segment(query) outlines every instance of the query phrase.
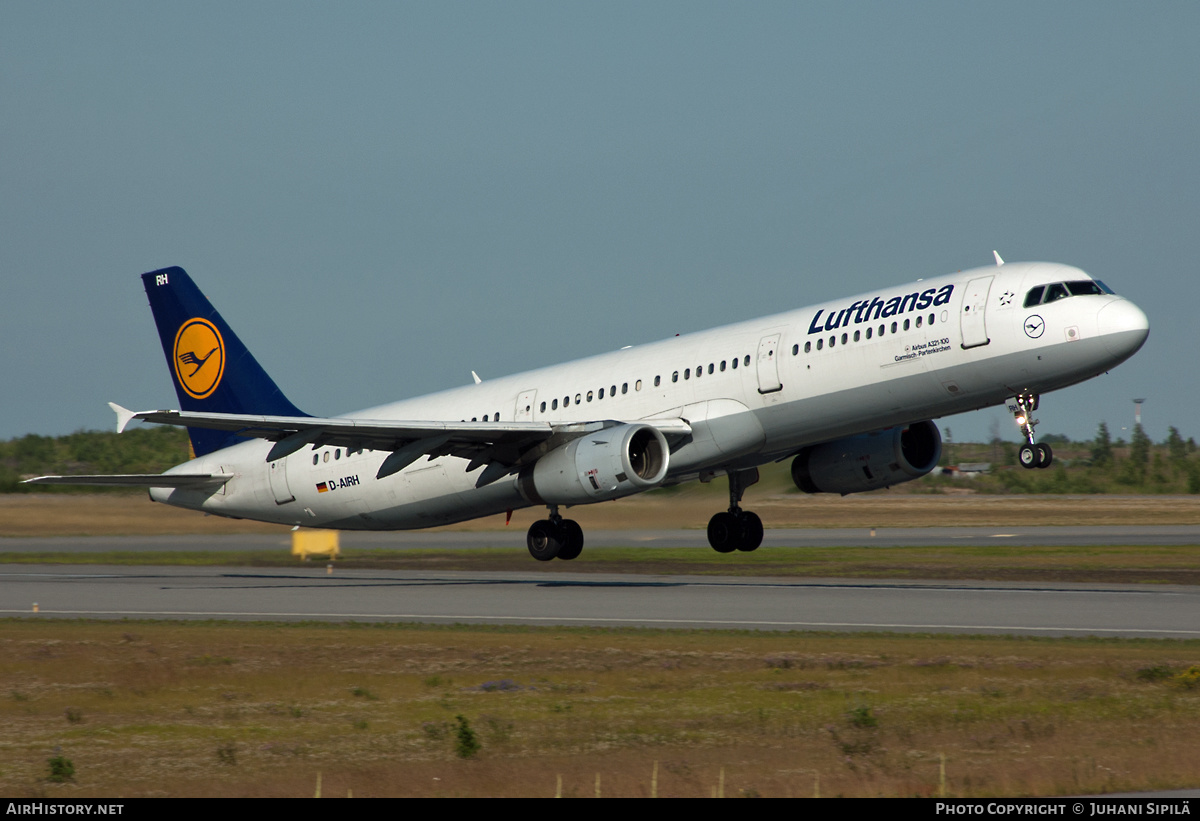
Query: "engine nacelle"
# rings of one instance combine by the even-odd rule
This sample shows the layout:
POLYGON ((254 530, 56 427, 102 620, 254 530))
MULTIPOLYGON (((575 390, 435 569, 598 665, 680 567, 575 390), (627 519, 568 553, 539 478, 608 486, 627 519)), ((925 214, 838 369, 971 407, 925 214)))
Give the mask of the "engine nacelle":
POLYGON ((643 424, 622 424, 580 437, 544 455, 534 464, 521 470, 517 484, 522 495, 532 504, 579 504, 616 499, 655 487, 666 478, 669 458, 669 449, 663 434, 652 426, 643 424))
POLYGON ((941 441, 939 429, 931 420, 846 438, 806 448, 797 456, 792 465, 792 477, 798 488, 807 493, 825 492, 847 494, 884 488, 924 476, 935 468, 941 456, 941 441))

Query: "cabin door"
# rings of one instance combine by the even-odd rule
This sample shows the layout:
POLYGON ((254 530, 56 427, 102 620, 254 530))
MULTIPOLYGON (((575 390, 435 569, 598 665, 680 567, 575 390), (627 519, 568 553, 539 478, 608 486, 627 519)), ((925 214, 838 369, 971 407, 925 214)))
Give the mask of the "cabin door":
POLYGON ((529 390, 521 392, 516 401, 514 416, 514 420, 518 422, 527 422, 533 420, 533 410, 536 397, 536 390, 529 390))
POLYGON ((777 333, 771 336, 765 337, 760 341, 757 360, 757 372, 760 394, 767 394, 781 390, 782 386, 779 376, 778 368, 779 346, 781 335, 777 333))
POLYGON ((272 492, 275 500, 278 505, 286 504, 295 500, 294 494, 290 491, 290 487, 287 479, 286 470, 287 457, 270 462, 269 479, 272 492))
POLYGON ((990 342, 986 328, 986 306, 993 275, 974 279, 968 282, 960 316, 960 326, 962 338, 961 345, 964 349, 986 345, 990 342))

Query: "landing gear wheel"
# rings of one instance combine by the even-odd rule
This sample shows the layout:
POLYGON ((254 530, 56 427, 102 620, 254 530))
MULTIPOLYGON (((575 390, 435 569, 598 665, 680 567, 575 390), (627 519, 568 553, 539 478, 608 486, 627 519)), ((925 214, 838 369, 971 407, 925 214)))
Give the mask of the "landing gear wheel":
POLYGON ((1047 444, 1038 444, 1036 447, 1038 454, 1038 462, 1036 467, 1044 469, 1049 467, 1053 460, 1053 453, 1051 447, 1047 444))
POLYGON ((575 520, 563 519, 559 528, 563 545, 558 552, 557 558, 563 560, 573 560, 579 556, 584 546, 584 535, 582 529, 575 520))
POLYGON ((548 520, 540 520, 535 522, 530 526, 527 536, 527 546, 530 553, 534 558, 540 561, 550 561, 560 554, 563 548, 563 539, 561 531, 548 520))
POLYGON ((741 534, 738 519, 732 514, 728 512, 719 512, 712 517, 708 525, 707 533, 709 542, 713 549, 719 553, 730 553, 737 549, 741 534))
POLYGON ((755 513, 746 511, 740 516, 741 538, 736 550, 747 552, 751 552, 755 550, 761 545, 764 533, 761 519, 755 513))
POLYGON ((1038 450, 1034 445, 1026 444, 1020 447, 1018 454, 1018 458, 1019 462, 1023 468, 1030 469, 1038 467, 1041 460, 1041 455, 1038 450))

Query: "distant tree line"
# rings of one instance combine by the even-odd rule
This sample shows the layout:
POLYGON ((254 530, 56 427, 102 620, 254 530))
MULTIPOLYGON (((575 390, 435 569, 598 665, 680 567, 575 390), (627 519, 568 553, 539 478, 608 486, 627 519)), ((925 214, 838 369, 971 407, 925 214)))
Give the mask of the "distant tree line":
MULTIPOLYGON (((954 445, 953 462, 990 461, 994 467, 989 475, 975 480, 955 480, 955 484, 972 487, 983 492, 1071 493, 1135 493, 1200 494, 1200 458, 1194 438, 1184 439, 1176 426, 1169 427, 1167 439, 1154 444, 1140 423, 1135 425, 1127 443, 1122 437, 1113 441, 1106 422, 1100 422, 1094 439, 1078 442, 1057 434, 1041 435, 1037 440, 1051 445, 1055 454, 1053 466, 1045 470, 1025 470, 1016 466, 1017 444, 1000 440, 997 428, 993 428, 992 441, 986 445, 954 445)), ((947 483, 945 477, 934 477, 934 486, 947 483)))
POLYGON ((112 432, 82 431, 63 436, 51 437, 32 434, 0 443, 0 492, 95 492, 100 488, 74 488, 21 485, 21 480, 36 476, 54 474, 158 473, 190 459, 188 438, 185 429, 167 426, 132 428, 123 434, 112 432))

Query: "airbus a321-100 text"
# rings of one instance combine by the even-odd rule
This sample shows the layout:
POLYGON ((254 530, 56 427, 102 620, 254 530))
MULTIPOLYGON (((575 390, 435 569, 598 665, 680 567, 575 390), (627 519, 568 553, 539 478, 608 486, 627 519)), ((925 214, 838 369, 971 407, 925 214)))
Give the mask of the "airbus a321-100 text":
POLYGON ((938 465, 942 438, 932 418, 1008 403, 1026 440, 1019 453, 1021 466, 1042 469, 1053 461, 1050 446, 1036 442, 1033 419, 1041 395, 1100 375, 1135 354, 1148 336, 1148 319, 1138 307, 1077 268, 1047 263, 1003 263, 997 253, 995 265, 829 302, 334 417, 312 417, 291 404, 181 267, 142 274, 181 409, 134 412, 113 404, 121 431, 134 419, 187 427, 196 458, 159 475, 39 477, 31 482, 144 486, 155 501, 217 515, 301 526, 351 530, 416 529, 543 505, 550 513, 527 531, 528 550, 537 560, 575 559, 585 541, 580 525, 559 515, 563 507, 607 501, 695 479, 729 478, 729 506, 708 522, 708 541, 717 552, 754 551, 764 538, 761 519, 740 506, 746 488, 758 480, 758 465, 789 459, 795 484, 803 491, 847 494, 882 488, 924 476, 938 465))

